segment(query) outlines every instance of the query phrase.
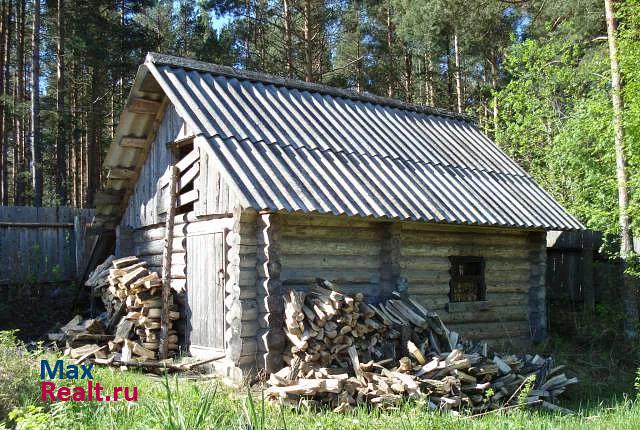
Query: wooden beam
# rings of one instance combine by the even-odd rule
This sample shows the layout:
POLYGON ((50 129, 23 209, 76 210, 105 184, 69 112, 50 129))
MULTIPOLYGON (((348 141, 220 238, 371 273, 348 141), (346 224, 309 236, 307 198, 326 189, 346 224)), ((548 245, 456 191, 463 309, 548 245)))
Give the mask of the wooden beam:
POLYGON ((54 223, 20 222, 0 222, 0 227, 7 227, 12 228, 10 227, 21 228, 73 228, 75 223, 54 223))
POLYGON ((157 113, 162 103, 159 101, 152 100, 140 98, 133 98, 127 107, 127 111, 140 114, 154 115, 157 113))
POLYGON ((183 174, 181 176, 179 183, 179 188, 180 192, 182 190, 195 179, 199 172, 199 163, 195 163, 192 167, 183 174))
POLYGON ((122 147, 131 148, 142 149, 146 147, 147 139, 149 138, 142 136, 144 137, 128 136, 123 136, 120 141, 120 146, 122 147))
POLYGON ((126 180, 131 179, 135 173, 134 169, 130 167, 121 167, 111 167, 108 169, 107 178, 117 180, 121 179, 126 180))
POLYGON ((199 149, 195 147, 192 151, 179 161, 176 165, 180 172, 183 172, 194 163, 199 160, 199 149))
POLYGON ((170 142, 166 143, 167 147, 174 148, 180 148, 180 147, 193 144, 194 138, 194 136, 189 136, 170 142))
POLYGON ((177 206, 180 207, 197 200, 199 196, 198 190, 194 189, 183 194, 178 197, 177 206))
POLYGON ((173 241, 174 219, 176 210, 177 190, 177 186, 179 171, 176 166, 171 166, 170 187, 170 199, 167 219, 165 227, 165 241, 164 246, 162 272, 162 300, 159 354, 159 359, 166 359, 168 354, 169 318, 169 300, 171 292, 171 283, 170 278, 171 264, 171 260, 173 249, 173 241))
POLYGON ((109 231, 113 231, 118 223, 120 218, 116 216, 112 215, 105 215, 97 214, 90 228, 91 232, 96 232, 103 231, 100 229, 104 229, 109 231))

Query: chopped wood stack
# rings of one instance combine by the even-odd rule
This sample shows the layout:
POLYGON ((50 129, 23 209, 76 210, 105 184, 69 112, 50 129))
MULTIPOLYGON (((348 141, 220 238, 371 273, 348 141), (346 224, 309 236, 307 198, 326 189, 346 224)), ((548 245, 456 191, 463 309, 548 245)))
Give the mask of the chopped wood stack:
POLYGON ((489 356, 486 343, 476 343, 462 339, 459 334, 448 330, 438 316, 410 298, 389 299, 376 305, 366 303, 362 294, 346 295, 328 281, 320 280, 305 293, 292 290, 286 299, 285 314, 285 330, 290 347, 285 356, 286 367, 270 376, 268 394, 271 399, 286 403, 298 404, 301 400, 331 407, 338 411, 345 411, 360 403, 367 403, 379 407, 395 406, 405 398, 426 398, 430 408, 481 412, 523 402, 558 409, 552 402, 577 380, 558 373, 563 367, 553 367, 553 359, 534 355, 489 356))
MULTIPOLYGON (((102 322, 95 319, 83 321, 81 317, 77 316, 61 329, 61 333, 51 333, 49 339, 59 341, 66 340, 72 357, 79 354, 72 349, 80 347, 84 348, 88 344, 95 346, 103 345, 111 354, 93 354, 98 360, 102 359, 128 362, 132 360, 144 361, 157 359, 161 321, 162 300, 161 296, 162 282, 158 274, 147 269, 147 263, 134 256, 116 259, 112 255, 90 275, 85 285, 91 287, 93 296, 101 298, 107 313, 102 322)), ((171 328, 172 322, 180 318, 178 307, 173 302, 173 294, 169 298, 169 339, 168 350, 175 355, 178 349, 178 336, 176 331, 171 328)))

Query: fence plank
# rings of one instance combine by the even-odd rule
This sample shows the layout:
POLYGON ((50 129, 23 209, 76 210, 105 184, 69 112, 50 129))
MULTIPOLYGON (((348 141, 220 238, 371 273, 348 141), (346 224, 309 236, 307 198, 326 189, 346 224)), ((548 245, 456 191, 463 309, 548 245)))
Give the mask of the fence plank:
POLYGON ((69 282, 77 279, 77 268, 81 259, 78 250, 84 249, 86 223, 93 217, 94 210, 63 207, 51 208, 17 207, 0 206, 0 275, 0 283, 30 283, 69 282))

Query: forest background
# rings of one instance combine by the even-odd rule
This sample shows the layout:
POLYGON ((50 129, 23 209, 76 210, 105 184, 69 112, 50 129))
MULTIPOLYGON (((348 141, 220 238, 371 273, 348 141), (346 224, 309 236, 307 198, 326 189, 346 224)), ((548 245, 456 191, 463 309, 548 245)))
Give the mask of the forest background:
MULTIPOLYGON (((431 0, 427 1, 255 0, 185 1, 149 0, 2 0, 0 26, 0 202, 5 205, 67 206, 90 207, 100 183, 102 158, 111 140, 135 72, 149 50, 387 96, 467 114, 550 193, 589 227, 616 235, 619 228, 610 62, 604 4, 601 0, 431 0)), ((614 1, 618 52, 622 82, 624 141, 627 159, 632 230, 639 231, 640 139, 640 0, 614 1)))

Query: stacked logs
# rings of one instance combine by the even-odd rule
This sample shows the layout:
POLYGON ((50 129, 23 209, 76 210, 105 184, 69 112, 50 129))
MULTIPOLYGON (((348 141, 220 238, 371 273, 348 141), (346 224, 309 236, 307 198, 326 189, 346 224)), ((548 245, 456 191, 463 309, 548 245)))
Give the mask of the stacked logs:
MULTIPOLYGON (((119 315, 124 315, 117 324, 116 338, 128 339, 130 332, 134 327, 135 338, 140 341, 139 344, 146 352, 134 345, 132 347, 133 354, 154 359, 159 348, 159 334, 161 326, 161 319, 162 301, 161 296, 162 282, 157 272, 151 272, 146 268, 147 263, 133 256, 119 259, 113 261, 108 276, 108 287, 102 290, 102 298, 105 308, 115 321, 119 315)), ((168 349, 175 353, 178 349, 178 339, 177 332, 171 328, 171 321, 179 320, 180 314, 171 294, 168 301, 169 311, 169 328, 168 349)))
POLYGON ((377 304, 367 304, 362 294, 346 295, 328 281, 319 280, 308 292, 291 291, 285 302, 285 332, 289 341, 289 349, 285 354, 286 367, 270 376, 268 394, 271 399, 286 403, 298 404, 303 401, 321 406, 329 406, 338 411, 346 411, 363 402, 378 407, 395 406, 406 398, 424 398, 432 409, 469 410, 476 413, 516 404, 540 405, 547 408, 558 409, 552 402, 578 379, 559 373, 562 367, 554 367, 552 358, 544 358, 538 355, 494 355, 490 360, 486 343, 473 343, 448 330, 439 317, 408 297, 390 299, 377 304))
MULTIPOLYGON (((110 257, 93 271, 84 285, 92 287, 92 296, 101 298, 106 311, 99 319, 84 320, 78 315, 61 329, 60 333, 49 333, 49 339, 59 341, 66 341, 69 355, 74 358, 85 351, 100 349, 92 355, 99 361, 103 360, 128 361, 132 360, 145 361, 158 359, 159 335, 161 327, 162 295, 162 282, 158 273, 147 269, 147 263, 134 256, 117 259, 110 257), (102 328, 99 332, 90 328, 98 325, 102 328)), ((175 354, 178 350, 178 334, 172 327, 172 322, 179 319, 180 315, 172 291, 167 304, 169 311, 168 351, 175 354)))

